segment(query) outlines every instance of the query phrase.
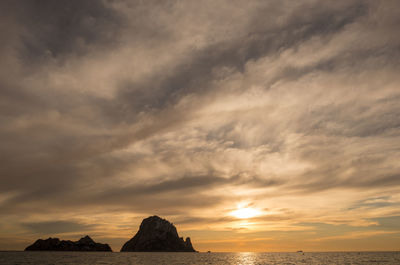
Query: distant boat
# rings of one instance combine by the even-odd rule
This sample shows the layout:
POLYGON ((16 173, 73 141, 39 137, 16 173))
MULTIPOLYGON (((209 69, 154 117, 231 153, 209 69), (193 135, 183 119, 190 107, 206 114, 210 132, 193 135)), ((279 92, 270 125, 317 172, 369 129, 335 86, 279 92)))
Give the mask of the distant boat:
POLYGON ((211 251, 207 251, 207 253, 211 253, 211 251))
POLYGON ((298 250, 297 253, 304 253, 302 250, 298 250))

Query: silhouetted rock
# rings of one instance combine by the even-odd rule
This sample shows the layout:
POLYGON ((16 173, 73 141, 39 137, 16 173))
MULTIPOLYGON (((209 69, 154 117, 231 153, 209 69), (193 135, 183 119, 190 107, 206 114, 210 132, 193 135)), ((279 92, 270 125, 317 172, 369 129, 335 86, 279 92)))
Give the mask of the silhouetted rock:
POLYGON ((180 238, 174 225, 168 221, 157 216, 152 216, 143 220, 140 226, 139 230, 135 236, 124 244, 120 252, 191 252, 196 252, 192 246, 189 236, 184 242, 183 238, 180 238))
POLYGON ((49 238, 45 240, 39 239, 33 244, 24 249, 26 251, 106 251, 111 252, 112 250, 108 244, 97 243, 92 240, 89 236, 86 236, 77 241, 63 240, 61 241, 57 238, 49 238))

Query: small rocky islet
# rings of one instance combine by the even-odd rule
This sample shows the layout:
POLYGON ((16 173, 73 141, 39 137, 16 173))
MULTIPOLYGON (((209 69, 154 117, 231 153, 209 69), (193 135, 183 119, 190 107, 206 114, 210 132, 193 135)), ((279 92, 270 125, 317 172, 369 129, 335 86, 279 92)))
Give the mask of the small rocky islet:
MULTIPOLYGON (((121 249, 121 252, 197 252, 193 247, 190 239, 188 236, 185 240, 178 235, 176 227, 171 223, 165 219, 155 216, 151 216, 143 220, 138 231, 135 236, 125 243, 121 249)), ((61 240, 57 238, 39 239, 31 245, 25 248, 25 251, 106 251, 111 252, 112 250, 108 244, 97 243, 88 236, 86 236, 77 241, 61 240)))
POLYGON ((25 248, 25 251, 101 251, 112 252, 111 247, 107 244, 98 243, 94 241, 88 236, 86 236, 77 241, 63 240, 56 238, 50 238, 43 240, 44 239, 39 239, 31 245, 25 248))

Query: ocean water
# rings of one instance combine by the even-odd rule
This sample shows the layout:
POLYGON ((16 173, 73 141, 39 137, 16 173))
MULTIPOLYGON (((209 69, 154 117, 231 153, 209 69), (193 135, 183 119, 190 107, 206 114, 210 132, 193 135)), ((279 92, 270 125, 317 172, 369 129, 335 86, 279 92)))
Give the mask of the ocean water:
POLYGON ((316 253, 287 253, 130 253, 84 252, 0 252, 0 265, 35 264, 45 265, 56 264, 78 264, 85 265, 92 264, 107 265, 112 264, 131 265, 191 265, 207 264, 224 265, 249 265, 272 264, 319 264, 323 265, 328 264, 381 264, 400 265, 400 252, 332 252, 324 253, 320 252, 316 253))

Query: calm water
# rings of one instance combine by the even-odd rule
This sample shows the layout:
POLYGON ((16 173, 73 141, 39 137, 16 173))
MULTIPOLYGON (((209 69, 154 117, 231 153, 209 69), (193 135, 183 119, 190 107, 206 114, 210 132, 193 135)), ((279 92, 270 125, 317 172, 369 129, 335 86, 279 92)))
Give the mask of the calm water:
POLYGON ((332 253, 295 253, 117 253, 70 252, 0 252, 0 265, 15 264, 38 264, 42 265, 51 264, 118 264, 157 265, 166 264, 170 265, 205 264, 228 265, 228 264, 243 265, 274 264, 375 264, 393 264, 400 265, 400 252, 352 252, 346 253, 342 252, 332 253))

